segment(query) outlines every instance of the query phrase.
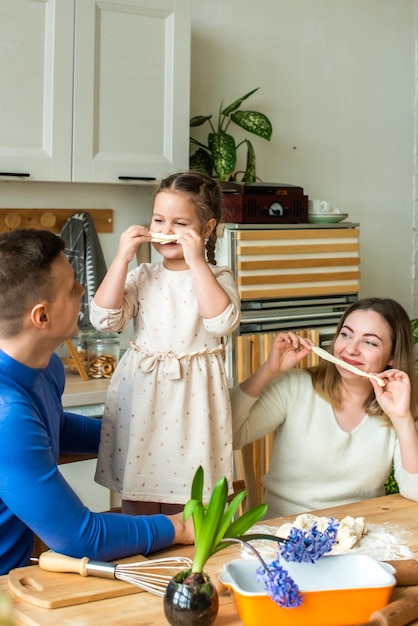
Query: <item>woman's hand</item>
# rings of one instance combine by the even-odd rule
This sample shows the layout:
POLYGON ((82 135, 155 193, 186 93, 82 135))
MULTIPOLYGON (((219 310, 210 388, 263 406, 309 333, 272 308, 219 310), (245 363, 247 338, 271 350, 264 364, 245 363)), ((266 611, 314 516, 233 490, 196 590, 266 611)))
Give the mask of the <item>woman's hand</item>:
POLYGON ((379 374, 379 377, 384 378, 386 383, 383 389, 372 379, 371 379, 375 392, 376 398, 382 408, 390 419, 396 432, 399 443, 402 465, 405 471, 411 474, 418 474, 418 434, 413 415, 412 415, 410 406, 411 396, 411 386, 409 376, 404 372, 396 369, 392 369, 379 374))
POLYGON ((300 361, 310 353, 313 342, 292 332, 280 333, 276 336, 266 364, 266 365, 271 374, 277 375, 295 367, 300 361))
POLYGON ((384 379, 385 383, 385 387, 380 387, 374 379, 370 379, 372 383, 378 403, 394 424, 396 420, 404 418, 411 418, 410 404, 411 394, 411 386, 409 378, 405 372, 395 369, 391 369, 379 374, 380 378, 384 379))
POLYGON ((146 241, 150 241, 151 237, 149 230, 145 227, 140 225, 133 225, 123 232, 120 238, 119 246, 117 256, 122 261, 129 263, 132 261, 139 246, 146 241))
POLYGON ((247 379, 240 384, 242 391, 248 395, 253 397, 257 397, 267 385, 286 371, 293 368, 305 357, 310 353, 313 342, 308 339, 300 337, 296 334, 292 332, 286 333, 279 333, 275 339, 267 361, 247 379))

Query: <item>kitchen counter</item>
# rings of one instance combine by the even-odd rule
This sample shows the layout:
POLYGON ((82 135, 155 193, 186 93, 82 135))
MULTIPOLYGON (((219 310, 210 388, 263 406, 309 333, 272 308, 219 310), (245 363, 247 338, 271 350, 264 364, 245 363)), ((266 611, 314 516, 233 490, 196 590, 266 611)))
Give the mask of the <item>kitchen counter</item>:
MULTIPOLYGON (((66 378, 66 383, 62 401, 64 409, 70 409, 77 413, 77 407, 91 407, 95 405, 103 405, 105 401, 107 389, 110 381, 104 378, 100 379, 90 379, 84 382, 79 375, 67 371, 66 378)), ((97 455, 61 454, 58 461, 60 465, 95 459, 97 455)))
MULTIPOLYGON (((140 623, 144 626, 168 626, 164 616, 162 599, 145 592, 135 593, 126 596, 106 599, 66 607, 51 609, 40 608, 15 596, 8 588, 8 576, 1 576, 0 581, 0 590, 9 594, 14 606, 16 626, 30 625, 35 626, 77 625, 86 626, 97 624, 105 624, 109 626, 136 626, 140 623)), ((418 504, 397 494, 316 511, 318 515, 333 516, 339 520, 348 515, 355 517, 364 516, 367 524, 395 525, 405 531, 408 537, 408 544, 416 559, 418 555, 418 504)), ((220 596, 220 607, 215 626, 238 626, 242 623, 238 617, 233 601, 229 593, 225 593, 220 596)), ((215 555, 208 561, 206 570, 214 578, 224 563, 239 556, 241 549, 237 546, 231 546, 215 555)), ((417 592, 418 586, 395 587, 391 600, 409 597, 417 592)), ((193 555, 194 546, 177 546, 154 555, 154 557, 175 553, 189 556, 193 555)), ((278 526, 285 521, 293 521, 295 516, 273 520, 269 520, 266 524, 278 526)), ((57 573, 56 577, 65 577, 70 575, 57 573)), ((418 626, 418 619, 409 623, 418 626)), ((404 624, 402 620, 395 624, 404 624)))
POLYGON ((78 374, 66 373, 66 384, 62 400, 64 408, 85 405, 101 404, 105 402, 106 394, 110 380, 105 378, 99 379, 90 379, 84 382, 78 374))

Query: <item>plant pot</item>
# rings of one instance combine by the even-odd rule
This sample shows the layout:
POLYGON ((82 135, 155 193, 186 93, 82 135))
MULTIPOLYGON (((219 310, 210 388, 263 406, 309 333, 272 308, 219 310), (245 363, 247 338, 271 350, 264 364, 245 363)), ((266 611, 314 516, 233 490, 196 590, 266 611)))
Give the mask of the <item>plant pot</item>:
POLYGON ((173 626, 210 626, 215 620, 218 613, 219 603, 217 591, 207 574, 192 574, 189 569, 178 573, 172 578, 167 587, 164 598, 164 610, 167 621, 173 626))

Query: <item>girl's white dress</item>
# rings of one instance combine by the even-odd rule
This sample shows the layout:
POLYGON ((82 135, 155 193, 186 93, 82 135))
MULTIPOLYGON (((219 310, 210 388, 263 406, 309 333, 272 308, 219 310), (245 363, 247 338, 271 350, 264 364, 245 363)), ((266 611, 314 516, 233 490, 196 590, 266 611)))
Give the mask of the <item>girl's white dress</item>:
POLYGON ((240 299, 231 268, 208 265, 232 302, 217 318, 202 319, 198 312, 191 271, 169 271, 160 263, 143 263, 127 275, 122 309, 104 309, 91 302, 90 309, 91 322, 98 331, 122 331, 133 317, 134 323, 134 336, 113 375, 108 390, 103 420, 96 476, 97 482, 121 494, 122 499, 184 504, 190 497, 191 481, 198 466, 202 464, 205 474, 205 496, 209 494, 215 483, 223 476, 227 478, 230 490, 232 483, 232 433, 230 403, 224 366, 224 338, 238 327, 240 319, 240 299))

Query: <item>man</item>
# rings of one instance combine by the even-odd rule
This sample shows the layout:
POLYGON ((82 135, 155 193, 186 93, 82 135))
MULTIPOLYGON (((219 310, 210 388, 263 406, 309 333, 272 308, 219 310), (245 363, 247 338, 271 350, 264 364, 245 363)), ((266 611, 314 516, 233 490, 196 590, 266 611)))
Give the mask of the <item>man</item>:
POLYGON ((54 351, 66 339, 78 333, 77 322, 84 289, 75 279, 74 271, 63 252, 65 245, 60 237, 44 230, 23 229, 0 234, 0 574, 5 574, 12 568, 26 565, 31 554, 35 532, 51 549, 76 557, 86 556, 98 560, 111 560, 132 554, 145 553, 163 548, 173 543, 193 543, 192 524, 183 522, 181 514, 169 517, 161 515, 145 517, 106 513, 93 513, 86 508, 61 475, 57 465, 59 453, 97 453, 100 435, 100 420, 63 412, 61 398, 65 383, 64 368, 54 351))

